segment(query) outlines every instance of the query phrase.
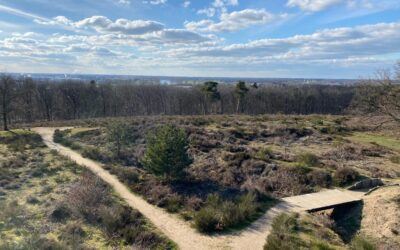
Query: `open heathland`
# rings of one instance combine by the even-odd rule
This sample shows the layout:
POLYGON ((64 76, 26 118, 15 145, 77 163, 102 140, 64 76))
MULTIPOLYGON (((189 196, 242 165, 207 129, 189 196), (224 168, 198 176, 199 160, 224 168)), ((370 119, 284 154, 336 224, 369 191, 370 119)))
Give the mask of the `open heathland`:
POLYGON ((326 188, 347 187, 358 181, 370 178, 381 178, 395 181, 400 175, 400 166, 397 160, 399 154, 398 147, 400 143, 398 135, 392 127, 382 127, 377 131, 373 125, 360 127, 357 117, 335 116, 211 116, 172 117, 145 117, 84 120, 75 122, 76 128, 55 132, 55 141, 81 152, 84 156, 103 163, 106 169, 117 176, 134 192, 139 194, 149 202, 165 209, 169 212, 180 214, 183 219, 192 221, 198 230, 206 233, 239 229, 244 227, 256 219, 275 203, 277 198, 313 192, 326 188), (149 136, 165 125, 172 125, 184 131, 187 139, 187 154, 191 161, 183 171, 184 175, 177 179, 163 178, 152 173, 146 166, 144 159, 148 148, 149 136), (121 135, 118 140, 112 139, 113 128, 122 122, 121 135))
POLYGON ((126 248, 134 247, 149 249, 175 249, 175 245, 159 232, 138 212, 130 208, 119 198, 99 179, 76 164, 45 147, 39 135, 27 130, 16 130, 0 133, 0 236, 0 249, 99 249, 126 248))

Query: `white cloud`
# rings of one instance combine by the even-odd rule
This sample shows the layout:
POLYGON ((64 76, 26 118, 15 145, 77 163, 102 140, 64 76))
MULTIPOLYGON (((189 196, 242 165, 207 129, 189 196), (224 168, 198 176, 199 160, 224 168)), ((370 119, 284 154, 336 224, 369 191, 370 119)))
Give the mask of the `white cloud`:
POLYGON ((204 14, 208 16, 208 17, 212 17, 218 12, 223 13, 227 12, 227 7, 230 6, 235 6, 239 5, 239 4, 238 0, 214 0, 211 5, 212 6, 201 9, 196 12, 199 14, 204 14))
POLYGON ((221 8, 227 6, 237 6, 239 4, 238 0, 214 0, 214 3, 213 1, 212 5, 217 8, 221 8))
POLYGON ((167 2, 167 0, 152 0, 148 1, 143 1, 143 3, 148 4, 157 5, 166 4, 167 2))
POLYGON ((118 19, 113 21, 103 16, 94 16, 78 21, 74 22, 63 16, 60 16, 46 22, 38 20, 36 22, 46 25, 66 25, 74 28, 78 31, 85 30, 95 30, 98 34, 88 33, 92 35, 59 35, 57 34, 49 39, 51 42, 60 43, 86 43, 93 46, 112 45, 131 46, 152 45, 156 44, 165 46, 180 45, 180 46, 195 43, 201 43, 208 42, 216 38, 212 36, 205 36, 200 34, 195 31, 183 29, 168 29, 161 23, 153 21, 118 19))
POLYGON ((35 20, 37 23, 45 25, 61 25, 70 26, 79 29, 93 29, 101 33, 115 33, 133 35, 138 35, 156 31, 164 30, 164 25, 160 23, 155 21, 141 20, 137 20, 117 19, 115 22, 103 16, 94 16, 75 22, 74 22, 63 16, 58 16, 49 21, 35 20))
POLYGON ((297 7, 305 11, 316 12, 324 10, 328 8, 329 7, 342 3, 347 0, 288 0, 287 5, 289 7, 297 7))
POLYGON ((63 16, 57 16, 50 20, 51 19, 44 20, 38 19, 34 19, 35 22, 39 24, 46 25, 59 25, 74 26, 74 23, 70 20, 67 18, 63 16))
POLYGON ((164 25, 158 22, 153 21, 137 20, 118 19, 114 22, 106 17, 102 16, 92 16, 94 17, 87 18, 77 22, 75 22, 75 26, 79 28, 92 28, 101 33, 116 33, 132 35, 138 35, 156 31, 162 30, 164 29, 164 25))
POLYGON ((315 12, 322 11, 334 6, 339 5, 343 5, 347 6, 351 10, 364 10, 383 9, 387 9, 393 7, 400 6, 398 2, 391 0, 288 0, 286 4, 289 7, 297 7, 305 11, 310 12, 315 12))
POLYGON ((203 8, 205 9, 201 9, 196 12, 199 14, 203 14, 209 17, 213 17, 215 15, 216 11, 216 9, 214 8, 203 8))
POLYGON ((169 50, 168 53, 177 57, 188 57, 197 58, 201 57, 224 58, 251 58, 255 61, 262 61, 267 59, 281 61, 322 61, 345 60, 351 58, 361 58, 400 53, 400 22, 395 23, 382 23, 371 25, 366 25, 349 28, 341 28, 321 30, 309 35, 298 35, 286 38, 274 39, 262 39, 240 44, 233 44, 225 46, 182 48, 169 50))
POLYGON ((211 20, 203 20, 196 22, 187 22, 185 25, 186 29, 193 30, 204 32, 215 32, 234 31, 246 28, 254 25, 258 25, 270 23, 274 21, 280 20, 286 17, 286 15, 275 15, 270 13, 263 9, 259 10, 251 9, 244 9, 246 10, 237 11, 229 13, 222 13, 219 22, 215 22, 211 20))
POLYGON ((188 8, 190 6, 191 2, 187 0, 185 1, 184 1, 182 5, 184 8, 188 8))
POLYGON ((118 2, 116 3, 123 5, 130 5, 131 3, 131 1, 129 0, 118 0, 118 2))

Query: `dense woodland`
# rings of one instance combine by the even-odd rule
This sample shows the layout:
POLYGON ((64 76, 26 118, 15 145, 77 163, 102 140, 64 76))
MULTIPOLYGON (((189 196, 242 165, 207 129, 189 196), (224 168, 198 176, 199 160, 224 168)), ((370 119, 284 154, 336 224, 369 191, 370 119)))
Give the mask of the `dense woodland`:
POLYGON ((269 114, 273 113, 294 114, 309 114, 313 113, 326 114, 340 114, 348 107, 355 93, 355 87, 345 86, 302 85, 297 86, 277 85, 264 85, 248 84, 241 82, 232 85, 207 82, 202 85, 189 86, 150 84, 143 85, 120 82, 98 83, 67 80, 62 82, 38 81, 28 78, 16 79, 3 74, 0 78, 1 110, 4 119, 3 123, 18 122, 30 122, 38 120, 61 120, 116 116, 157 115, 191 115, 214 114, 232 114, 236 113, 249 114, 269 114))

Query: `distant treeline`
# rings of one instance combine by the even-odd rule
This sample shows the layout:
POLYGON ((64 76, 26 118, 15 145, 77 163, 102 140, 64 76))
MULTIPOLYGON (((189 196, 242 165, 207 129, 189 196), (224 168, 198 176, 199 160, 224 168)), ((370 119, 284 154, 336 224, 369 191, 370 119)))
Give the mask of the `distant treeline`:
POLYGON ((54 120, 75 119, 100 117, 148 115, 191 115, 214 114, 274 114, 278 113, 289 114, 341 114, 350 104, 355 92, 354 86, 299 85, 293 86, 248 84, 241 82, 235 85, 219 84, 212 82, 208 82, 201 85, 188 86, 149 84, 143 85, 114 82, 99 84, 95 82, 86 82, 67 80, 63 82, 37 81, 29 78, 17 79, 4 75, 0 79, 1 111, 6 120, 17 122, 31 122, 37 120, 54 120))

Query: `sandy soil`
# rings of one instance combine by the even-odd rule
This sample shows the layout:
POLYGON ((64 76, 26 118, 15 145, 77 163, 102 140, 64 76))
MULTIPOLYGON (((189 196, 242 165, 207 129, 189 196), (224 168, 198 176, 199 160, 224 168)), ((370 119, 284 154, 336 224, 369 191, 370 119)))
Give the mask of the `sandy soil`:
POLYGON ((400 249, 400 205, 398 200, 396 204, 395 198, 400 199, 400 186, 390 186, 381 188, 364 197, 363 213, 360 232, 375 239, 379 242, 379 249, 400 249))
MULTIPOLYGON (((243 250, 248 249, 262 249, 270 230, 272 220, 276 216, 283 212, 300 211, 305 210, 310 208, 310 200, 303 197, 305 196, 293 197, 288 201, 283 201, 272 208, 258 220, 245 229, 239 232, 230 234, 207 236, 199 233, 186 222, 175 215, 168 213, 162 209, 147 203, 144 199, 139 196, 134 194, 114 176, 102 168, 100 164, 91 160, 84 158, 78 153, 68 148, 53 142, 53 135, 56 128, 34 128, 33 130, 40 134, 43 138, 45 143, 49 148, 57 150, 61 154, 70 158, 77 163, 86 167, 114 188, 115 192, 121 196, 131 207, 139 211, 146 217, 168 237, 178 245, 182 249, 239 249, 243 250)), ((361 197, 361 193, 347 192, 346 195, 352 199, 361 197)), ((315 201, 322 200, 316 194, 312 194, 315 201)), ((326 192, 321 192, 323 199, 326 199, 326 192)), ((343 192, 338 193, 343 195, 343 192)), ((336 199, 339 197, 332 197, 336 199)))

